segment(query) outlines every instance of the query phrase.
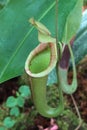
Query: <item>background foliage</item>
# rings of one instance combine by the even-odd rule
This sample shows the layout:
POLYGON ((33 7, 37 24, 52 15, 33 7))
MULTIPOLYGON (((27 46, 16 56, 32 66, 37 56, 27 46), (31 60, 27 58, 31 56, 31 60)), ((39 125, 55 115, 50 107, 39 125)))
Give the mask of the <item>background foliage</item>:
MULTIPOLYGON (((43 24, 47 26, 52 33, 53 36, 55 36, 55 14, 54 16, 55 10, 55 1, 53 0, 40 0, 42 1, 34 0, 0 0, 0 83, 1 83, 11 78, 21 75, 24 71, 24 67, 25 61, 28 55, 33 48, 35 48, 38 43, 37 36, 37 31, 28 23, 29 18, 33 17, 37 20, 41 21, 43 24)), ((76 62, 77 62, 82 59, 87 52, 87 47, 86 43, 87 37, 86 39, 87 31, 87 12, 83 18, 82 23, 76 38, 74 48, 74 53, 76 58, 76 62), (83 51, 80 50, 83 48, 83 51)), ((73 8, 74 8, 77 1, 78 0, 60 0, 59 3, 58 12, 59 12, 58 16, 59 18, 58 25, 59 31, 58 29, 59 36, 59 40, 61 40, 63 35, 63 30, 65 26, 67 17, 73 8), (67 1, 68 3, 68 8, 67 5, 67 1)), ((78 17, 76 16, 75 16, 76 18, 78 17)))

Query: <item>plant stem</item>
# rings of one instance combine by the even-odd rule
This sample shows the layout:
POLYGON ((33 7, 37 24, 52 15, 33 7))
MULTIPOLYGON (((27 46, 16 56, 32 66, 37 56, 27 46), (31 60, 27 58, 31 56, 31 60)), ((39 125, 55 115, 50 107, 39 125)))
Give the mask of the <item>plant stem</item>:
MULTIPOLYGON (((56 15, 55 22, 56 27, 55 25, 56 36, 56 40, 57 54, 58 58, 56 66, 56 70, 57 78, 57 82, 59 80, 58 75, 58 63, 59 65, 58 60, 59 60, 61 56, 60 51, 60 44, 58 47, 58 0, 56 0, 56 13, 55 17, 56 15)), ((60 84, 60 80, 58 83, 59 93, 61 101, 60 103, 62 107, 60 108, 63 109, 64 109, 63 94, 60 84)))
POLYGON ((58 45, 58 0, 56 0, 56 18, 55 23, 56 27, 55 25, 56 29, 55 28, 56 31, 56 45, 58 45))
POLYGON ((80 113, 78 107, 74 98, 72 94, 71 97, 71 98, 75 107, 77 114, 79 118, 79 124, 75 129, 75 130, 79 130, 80 126, 81 128, 82 122, 82 121, 80 113))
POLYGON ((60 58, 60 45, 57 43, 59 42, 58 37, 58 0, 56 0, 56 4, 55 17, 56 17, 55 20, 55 26, 56 38, 56 44, 58 57, 58 61, 60 58))

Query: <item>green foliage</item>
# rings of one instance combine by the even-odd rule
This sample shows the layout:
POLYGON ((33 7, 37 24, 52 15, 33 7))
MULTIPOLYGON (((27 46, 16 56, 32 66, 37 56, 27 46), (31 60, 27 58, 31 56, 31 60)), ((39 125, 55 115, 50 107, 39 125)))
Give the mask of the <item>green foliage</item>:
POLYGON ((19 91, 22 97, 27 97, 31 95, 31 93, 29 87, 30 86, 22 85, 19 89, 19 91))
MULTIPOLYGON (((55 36, 55 14, 54 16, 55 8, 55 1, 47 0, 49 1, 45 0, 38 1, 36 0, 32 1, 26 0, 9 0, 6 5, 0 12, 0 55, 4 56, 2 57, 0 57, 0 83, 5 81, 9 79, 17 76, 22 74, 24 71, 24 67, 25 61, 27 56, 34 47, 38 44, 37 35, 35 29, 28 23, 28 19, 32 17, 34 17, 39 21, 43 21, 43 24, 47 26, 54 36, 55 36), (37 9, 36 7, 37 4, 37 9), (21 59, 22 56, 22 61, 21 59)), ((70 13, 75 7, 77 0, 70 0, 72 1, 66 0, 60 0, 58 6, 58 10, 59 14, 58 15, 58 36, 60 41, 61 41, 63 36, 64 36, 64 29, 66 25, 67 19, 70 13)), ((80 16, 76 16, 77 20, 79 17, 80 16)), ((70 29, 70 31, 69 34, 71 31, 70 29)))
POLYGON ((6 117, 3 122, 3 123, 6 128, 10 128, 14 126, 15 122, 15 120, 12 120, 11 117, 6 117))
POLYGON ((83 59, 86 54, 87 56, 87 9, 83 14, 83 16, 81 24, 80 29, 79 29, 74 42, 73 50, 76 64, 78 64, 81 59, 82 61, 82 57, 83 59))
POLYGON ((76 4, 75 5, 68 15, 67 17, 65 26, 63 34, 62 42, 66 44, 68 44, 72 38, 72 37, 76 35, 77 31, 79 28, 81 22, 82 14, 82 10, 83 0, 77 0, 76 4), (76 20, 76 17, 78 17, 78 20, 76 20))
MULTIPOLYGON (((75 130, 75 129, 78 125, 79 124, 79 120, 78 115, 77 117, 73 111, 72 113, 72 108, 70 108, 68 98, 67 99, 65 94, 64 99, 64 105, 65 109, 64 110, 61 114, 61 115, 56 118, 56 121, 59 127, 59 130, 75 130)), ((59 97, 58 92, 58 88, 56 84, 55 84, 52 86, 47 87, 48 92, 47 90, 47 96, 49 104, 55 108, 58 104, 59 97)), ((86 130, 87 128, 87 124, 85 124, 85 126, 83 121, 81 128, 79 129, 84 130, 86 130)))
MULTIPOLYGON (((51 31, 54 36, 55 36, 55 28, 53 25, 55 24, 54 20, 55 20, 54 14, 55 6, 55 2, 53 1, 47 0, 49 1, 44 0, 40 1, 35 0, 35 1, 22 0, 16 1, 18 0, 12 0, 10 1, 4 1, 3 5, 0 0, 0 4, 0 55, 3 55, 3 57, 0 57, 0 82, 3 82, 13 77, 20 75, 24 72, 24 64, 27 56, 30 52, 38 43, 36 33, 33 27, 28 23, 28 19, 32 17, 32 16, 36 18, 39 22, 40 21, 42 20, 51 31), (20 62, 20 60, 22 56, 22 60, 20 62), (37 7, 36 9, 36 5, 38 5, 37 7)), ((79 27, 81 19, 81 12, 82 0, 70 0, 72 1, 66 0, 60 0, 58 6, 58 33, 58 37, 59 41, 66 43, 70 43, 69 42, 72 37, 72 36, 76 35, 77 30, 79 27), (76 17, 78 19, 78 23, 76 19, 76 17)), ((13 116, 13 114, 16 118, 20 113, 19 108, 24 106, 26 96, 29 96, 29 92, 25 91, 28 89, 24 88, 21 88, 17 94, 16 98, 12 96, 7 99, 6 105, 9 107, 10 111, 10 115, 13 116)), ((4 126, 10 128, 15 124, 15 120, 11 120, 11 119, 12 118, 8 117, 4 119, 4 126)), ((77 42, 79 46, 79 42, 81 39, 83 35, 84 38, 84 32, 87 32, 87 28, 86 27, 80 31, 79 32, 81 32, 80 36, 78 32, 78 34, 75 40, 75 45, 77 42)), ((82 56, 80 52, 80 54, 81 56, 78 55, 81 60, 82 56)), ((82 39, 85 45, 86 42, 82 39)), ((80 47, 77 47, 77 53, 79 48, 80 47)), ((87 50, 86 52, 83 56, 83 58, 85 54, 87 54, 87 50)), ((50 82, 51 80, 53 78, 50 78, 50 82)), ((87 38, 84 39, 87 40, 87 38)), ((85 46, 84 49, 85 51, 85 46)))
POLYGON ((25 101, 23 97, 21 95, 17 97, 17 104, 19 107, 23 107, 24 105, 24 101, 25 101))
MULTIPOLYGON (((77 33, 76 37, 74 41, 73 52, 76 64, 77 64, 83 59, 86 54, 87 56, 87 12, 86 10, 83 14, 82 21, 79 29, 77 33)), ((50 74, 48 78, 48 84, 50 84, 57 83, 57 79, 56 70, 55 68, 50 74)))
POLYGON ((16 117, 20 115, 20 111, 18 107, 13 107, 12 109, 11 107, 10 114, 11 116, 15 116, 16 117))
POLYGON ((30 91, 29 86, 23 85, 19 88, 19 89, 17 93, 16 97, 12 96, 8 97, 7 101, 6 102, 6 107, 10 108, 9 109, 9 115, 11 116, 6 116, 3 121, 2 126, 1 125, 0 130, 7 130, 8 128, 12 128, 15 124, 17 122, 17 118, 20 116, 21 112, 20 111, 20 107, 23 108, 24 104, 26 99, 29 98, 30 94, 30 91))
MULTIPOLYGON (((60 117, 58 119, 57 117, 57 122, 59 126, 59 129, 64 130, 75 130, 77 127, 79 123, 79 118, 68 108, 65 110, 64 111, 60 117)), ((87 124, 83 122, 80 128, 78 129, 81 130, 86 130, 87 128, 87 124)))
POLYGON ((6 128, 2 126, 1 128, 0 126, 0 130, 6 130, 6 128))
POLYGON ((24 103, 24 100, 22 96, 20 95, 16 98, 12 96, 8 97, 7 101, 6 102, 6 106, 10 108, 17 106, 22 107, 23 107, 24 103))
POLYGON ((17 96, 16 98, 13 96, 8 97, 7 101, 6 102, 6 106, 10 108, 17 106, 22 107, 24 106, 24 102, 25 100, 23 99, 31 95, 29 87, 30 86, 24 85, 20 87, 18 91, 21 93, 17 93, 18 98, 17 96))
POLYGON ((17 105, 17 101, 15 97, 11 96, 9 97, 8 98, 6 102, 6 106, 10 108, 15 107, 17 105))
MULTIPOLYGON (((0 55, 3 55, 4 58, 0 57, 0 82, 3 82, 13 77, 20 75, 24 72, 24 66, 26 58, 30 51, 38 44, 37 40, 37 36, 35 31, 29 23, 28 21, 30 17, 35 17, 35 18, 40 20, 44 18, 44 21, 46 16, 53 12, 52 9, 54 7, 55 3, 54 1, 50 1, 44 0, 40 1, 34 0, 35 1, 23 0, 10 0, 7 5, 0 13, 0 47, 0 55), (37 9, 36 7, 37 4, 37 9), (21 59, 22 56, 22 61, 21 59), (41 12, 40 10, 41 8, 41 12)), ((49 26, 49 23, 48 24, 49 26)))

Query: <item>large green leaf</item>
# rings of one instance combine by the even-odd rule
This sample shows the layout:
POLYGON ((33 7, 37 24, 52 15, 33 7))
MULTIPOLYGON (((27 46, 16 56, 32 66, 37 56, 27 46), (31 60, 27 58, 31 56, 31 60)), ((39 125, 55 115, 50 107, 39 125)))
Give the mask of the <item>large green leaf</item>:
POLYGON ((69 14, 67 18, 66 23, 64 30, 62 41, 63 43, 68 44, 70 41, 73 35, 74 36, 77 32, 77 31, 79 28, 81 22, 82 14, 82 10, 83 0, 77 0, 76 5, 75 6, 69 14), (76 20, 76 17, 78 17, 78 20, 76 20))
MULTIPOLYGON (((23 73, 24 69, 25 59, 26 61, 27 56, 32 49, 38 44, 37 37, 37 33, 28 22, 29 18, 34 17, 40 20, 46 17, 50 14, 50 10, 53 14, 54 11, 51 9, 53 8, 55 4, 54 1, 47 0, 49 1, 44 0, 40 1, 36 0, 10 0, 8 4, 0 11, 0 82, 6 81, 6 80, 19 75, 23 73)), ((51 18, 49 15, 50 19, 52 19, 52 15, 51 18)))
POLYGON ((80 28, 78 32, 74 43, 73 50, 76 64, 78 64, 81 59, 82 61, 82 57, 83 59, 86 54, 87 56, 87 9, 83 14, 83 16, 80 28))
MULTIPOLYGON (((38 43, 37 37, 37 33, 35 29, 28 23, 28 19, 32 17, 36 18, 35 19, 40 21, 47 26, 52 33, 53 36, 55 36, 55 1, 53 0, 40 0, 42 1, 36 0, 9 0, 8 3, 5 4, 4 8, 1 8, 0 13, 0 82, 3 82, 11 78, 18 76, 22 74, 24 70, 24 67, 25 61, 27 57, 30 52, 38 43)), ((66 22, 66 20, 70 12, 75 6, 77 0, 59 0, 58 9, 59 14, 58 15, 58 26, 59 40, 61 40, 66 22)))

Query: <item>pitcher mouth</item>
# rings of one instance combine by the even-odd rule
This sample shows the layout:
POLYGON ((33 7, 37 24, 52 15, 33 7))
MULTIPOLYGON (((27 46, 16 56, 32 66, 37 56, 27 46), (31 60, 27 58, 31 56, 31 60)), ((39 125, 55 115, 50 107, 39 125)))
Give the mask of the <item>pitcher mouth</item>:
POLYGON ((54 43, 42 43, 38 45, 29 55, 25 63, 25 70, 28 75, 32 77, 42 77, 48 75, 56 65, 57 61, 57 51, 56 44, 54 43))

